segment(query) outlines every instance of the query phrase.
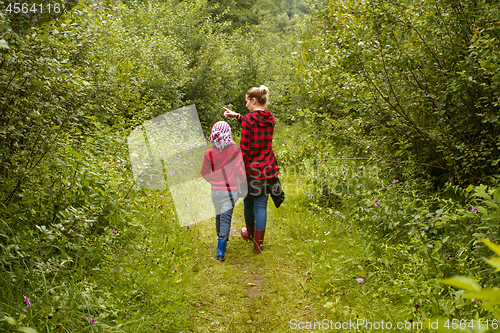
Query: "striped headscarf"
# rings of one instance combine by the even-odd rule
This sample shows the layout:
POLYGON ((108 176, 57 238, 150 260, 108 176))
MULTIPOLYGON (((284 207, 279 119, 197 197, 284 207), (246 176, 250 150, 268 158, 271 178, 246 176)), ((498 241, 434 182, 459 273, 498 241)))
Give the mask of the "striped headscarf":
POLYGON ((232 138, 231 133, 231 127, 227 122, 223 121, 218 121, 220 122, 215 123, 212 129, 212 132, 208 139, 209 142, 214 144, 216 148, 219 148, 221 152, 226 147, 235 143, 232 138))

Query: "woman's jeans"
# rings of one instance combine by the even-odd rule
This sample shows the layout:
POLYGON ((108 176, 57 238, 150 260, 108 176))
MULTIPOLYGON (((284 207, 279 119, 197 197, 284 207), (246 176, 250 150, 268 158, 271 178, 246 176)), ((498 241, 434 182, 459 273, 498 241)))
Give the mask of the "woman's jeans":
POLYGON ((263 231, 266 229, 267 215, 267 210, 268 194, 264 195, 254 196, 249 195, 245 197, 244 202, 244 211, 245 223, 250 226, 255 225, 255 229, 263 231))
POLYGON ((218 237, 222 237, 228 240, 231 226, 231 221, 233 212, 234 204, 237 198, 237 192, 235 191, 230 192, 223 190, 212 190, 211 194, 216 213, 216 229, 218 237), (231 199, 229 193, 233 194, 232 195, 233 201, 231 199))

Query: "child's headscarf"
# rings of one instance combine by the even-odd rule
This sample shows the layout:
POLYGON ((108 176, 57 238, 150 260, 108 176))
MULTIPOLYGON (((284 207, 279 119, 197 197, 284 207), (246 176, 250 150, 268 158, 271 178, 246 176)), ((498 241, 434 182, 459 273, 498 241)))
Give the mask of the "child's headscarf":
POLYGON ((226 147, 235 143, 232 138, 231 133, 231 127, 227 122, 223 121, 218 121, 220 122, 215 123, 212 129, 212 132, 208 139, 209 142, 214 143, 215 147, 219 148, 221 152, 226 147))

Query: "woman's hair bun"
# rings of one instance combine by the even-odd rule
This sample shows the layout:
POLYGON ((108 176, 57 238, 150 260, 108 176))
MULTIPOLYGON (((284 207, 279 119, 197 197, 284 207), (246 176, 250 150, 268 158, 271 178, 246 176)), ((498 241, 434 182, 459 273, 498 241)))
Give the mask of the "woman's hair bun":
POLYGON ((261 87, 253 87, 248 90, 246 96, 249 98, 256 98, 259 103, 263 106, 265 106, 266 105, 269 93, 269 89, 264 85, 259 86, 261 87))
POLYGON ((267 86, 263 85, 262 84, 259 88, 260 91, 262 95, 266 95, 269 94, 269 90, 267 86))

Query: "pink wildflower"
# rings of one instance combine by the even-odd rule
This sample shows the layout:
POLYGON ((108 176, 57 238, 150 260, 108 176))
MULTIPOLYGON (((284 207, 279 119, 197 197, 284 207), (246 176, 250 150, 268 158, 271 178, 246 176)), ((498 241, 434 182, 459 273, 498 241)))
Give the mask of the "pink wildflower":
POLYGON ((363 278, 359 278, 355 280, 360 284, 365 280, 363 278))
POLYGON ((32 305, 30 302, 30 300, 27 296, 23 295, 24 299, 24 303, 29 307, 33 306, 32 305))

